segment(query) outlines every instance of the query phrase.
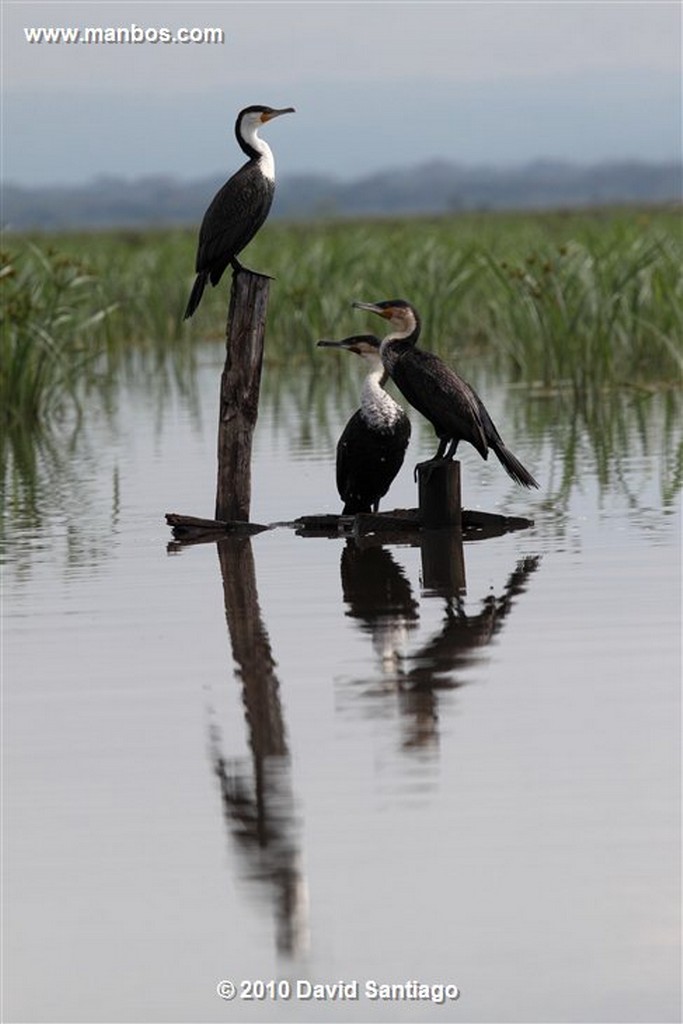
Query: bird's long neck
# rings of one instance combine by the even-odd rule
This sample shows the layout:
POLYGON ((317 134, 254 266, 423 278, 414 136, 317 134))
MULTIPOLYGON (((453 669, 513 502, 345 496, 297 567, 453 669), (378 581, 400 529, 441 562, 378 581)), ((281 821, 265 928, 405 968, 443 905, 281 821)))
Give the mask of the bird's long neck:
POLYGON ((382 340, 379 351, 380 357, 386 372, 391 375, 393 367, 402 354, 416 347, 420 332, 420 324, 415 324, 412 328, 401 331, 397 331, 388 335, 382 340))
POLYGON ((383 363, 388 370, 387 361, 391 353, 397 353, 405 350, 411 346, 415 346, 419 338, 421 330, 421 321, 416 311, 411 307, 407 307, 398 321, 403 325, 386 336, 381 343, 379 353, 383 363))
POLYGON ((388 374, 381 362, 378 360, 365 379, 361 392, 361 411, 364 419, 372 426, 387 429, 391 427, 402 414, 402 409, 384 389, 388 374))
POLYGON ((251 160, 257 162, 262 173, 272 181, 275 177, 274 160, 272 151, 268 144, 258 134, 258 125, 238 125, 235 133, 239 145, 251 160))

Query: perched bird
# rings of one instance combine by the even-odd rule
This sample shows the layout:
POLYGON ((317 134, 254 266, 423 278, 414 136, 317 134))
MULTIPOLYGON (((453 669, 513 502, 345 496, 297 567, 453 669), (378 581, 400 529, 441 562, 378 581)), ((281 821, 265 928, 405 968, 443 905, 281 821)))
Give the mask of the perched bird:
POLYGON ((377 512, 381 498, 385 495, 401 467, 411 432, 410 422, 402 407, 383 389, 388 376, 380 358, 380 340, 372 335, 355 335, 338 342, 323 340, 317 342, 318 346, 343 349, 361 356, 370 366, 361 391, 361 407, 355 412, 346 425, 337 445, 336 474, 338 492, 344 503, 343 514, 349 515, 364 512, 377 512))
POLYGON ((294 108, 275 109, 271 107, 256 105, 245 108, 238 114, 234 129, 237 142, 249 159, 227 182, 218 192, 207 209, 201 225, 195 269, 197 274, 183 319, 191 317, 199 305, 207 282, 215 286, 229 264, 237 271, 245 269, 237 259, 237 255, 245 248, 266 220, 272 203, 275 187, 273 154, 266 142, 259 137, 258 129, 269 121, 283 114, 294 112, 294 108))
POLYGON ((511 478, 525 487, 538 487, 536 480, 505 445, 482 401, 472 387, 434 354, 417 348, 421 327, 421 320, 415 308, 407 301, 398 299, 376 303, 354 302, 353 307, 374 312, 390 322, 392 332, 381 341, 380 354, 383 366, 408 401, 431 422, 439 439, 438 449, 432 461, 443 458, 450 459, 454 457, 459 441, 468 441, 486 461, 490 448, 511 478))

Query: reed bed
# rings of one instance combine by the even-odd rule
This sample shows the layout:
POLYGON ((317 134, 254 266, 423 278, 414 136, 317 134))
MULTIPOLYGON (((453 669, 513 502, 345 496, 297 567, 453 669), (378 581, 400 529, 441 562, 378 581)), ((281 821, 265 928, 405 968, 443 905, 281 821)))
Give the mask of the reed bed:
MULTIPOLYGON (((464 368, 484 362, 506 373, 510 379, 547 388, 570 388, 576 395, 625 384, 656 387, 681 383, 681 236, 678 210, 628 210, 543 214, 472 214, 441 218, 294 224, 270 221, 245 253, 246 264, 274 276, 268 322, 266 364, 270 372, 305 361, 320 365, 315 340, 382 327, 349 306, 354 299, 408 298, 424 317, 423 343, 464 368)), ((123 370, 132 375, 164 375, 171 354, 182 378, 191 367, 196 338, 211 337, 222 343, 230 277, 209 292, 189 325, 181 320, 192 281, 196 231, 146 231, 126 231, 11 240, 11 252, 4 254, 0 394, 5 421, 27 421, 62 415, 123 370)), ((342 374, 351 360, 337 361, 342 374)))
POLYGON ((64 414, 66 405, 77 406, 80 384, 98 357, 98 348, 89 344, 90 338, 99 331, 103 322, 113 309, 113 305, 105 298, 98 275, 90 271, 81 260, 53 249, 28 245, 20 255, 3 254, 1 276, 3 295, 0 340, 0 406, 6 426, 15 422, 28 423, 64 414))

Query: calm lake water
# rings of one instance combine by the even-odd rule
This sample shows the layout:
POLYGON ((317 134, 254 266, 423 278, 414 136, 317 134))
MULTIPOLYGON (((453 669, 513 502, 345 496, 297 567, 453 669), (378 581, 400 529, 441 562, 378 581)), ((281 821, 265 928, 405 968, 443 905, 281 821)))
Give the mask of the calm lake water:
MULTIPOLYGON (((4 581, 5 1020, 21 1022, 370 1021, 677 1021, 680 1013, 680 661, 679 428, 669 395, 628 394, 603 424, 572 414, 554 396, 535 397, 492 380, 475 380, 510 446, 541 482, 539 493, 516 488, 494 460, 486 465, 469 449, 461 454, 465 506, 534 518, 534 528, 465 544, 358 546, 351 540, 302 537, 284 526, 246 540, 173 548, 165 512, 212 516, 215 484, 215 426, 222 348, 201 348, 194 398, 171 390, 160 398, 135 382, 123 389, 113 415, 93 414, 59 462, 45 455, 30 502, 8 492, 4 581), (238 990, 234 1000, 219 997, 216 986, 230 980, 238 990), (342 984, 334 996, 312 986, 342 984)), ((354 389, 322 394, 305 368, 288 390, 265 378, 254 456, 252 518, 265 524, 340 509, 334 483, 334 443, 354 404, 354 389)), ((434 452, 433 435, 415 420, 408 460, 382 508, 414 506, 413 464, 434 452)))

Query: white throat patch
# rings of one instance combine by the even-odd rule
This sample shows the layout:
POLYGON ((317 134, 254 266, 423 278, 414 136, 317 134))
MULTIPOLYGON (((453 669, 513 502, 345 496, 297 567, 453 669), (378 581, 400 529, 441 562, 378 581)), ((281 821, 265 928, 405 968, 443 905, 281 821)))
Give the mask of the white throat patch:
POLYGON ((275 175, 274 160, 272 151, 267 143, 258 134, 258 130, 261 125, 260 121, 242 124, 242 133, 248 145, 252 147, 259 155, 258 160, 259 166, 261 171, 270 181, 274 181, 275 175))
POLYGON ((261 146, 261 155, 259 158, 259 166, 264 176, 272 182, 275 178, 275 170, 273 153, 270 148, 263 140, 259 139, 261 146))
POLYGON ((380 430, 390 430, 402 416, 403 410, 379 383, 385 371, 381 365, 375 371, 369 374, 364 381, 361 393, 361 412, 363 417, 370 426, 380 430))

